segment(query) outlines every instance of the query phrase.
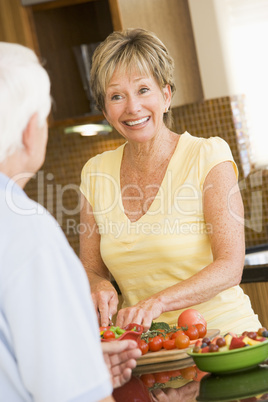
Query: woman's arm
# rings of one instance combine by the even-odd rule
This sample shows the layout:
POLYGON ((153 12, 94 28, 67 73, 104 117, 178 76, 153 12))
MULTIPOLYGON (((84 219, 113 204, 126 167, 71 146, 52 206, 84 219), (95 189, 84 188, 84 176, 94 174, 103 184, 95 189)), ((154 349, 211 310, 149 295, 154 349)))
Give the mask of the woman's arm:
POLYGON ((105 326, 109 325, 109 318, 117 312, 118 296, 116 291, 110 281, 110 274, 101 257, 100 252, 100 236, 98 232, 98 228, 95 220, 91 206, 85 197, 81 194, 81 199, 80 226, 83 230, 80 231, 80 258, 85 269, 90 283, 92 297, 100 325, 105 326))
POLYGON ((233 167, 231 162, 222 162, 211 169, 205 180, 203 194, 203 206, 205 222, 208 228, 213 256, 213 262, 191 277, 150 297, 138 303, 134 306, 119 311, 117 318, 117 325, 125 325, 130 322, 141 323, 145 328, 149 328, 153 319, 157 318, 161 314, 165 312, 186 308, 209 300, 220 292, 240 283, 243 269, 245 251, 244 230, 243 220, 244 214, 242 201, 233 167))

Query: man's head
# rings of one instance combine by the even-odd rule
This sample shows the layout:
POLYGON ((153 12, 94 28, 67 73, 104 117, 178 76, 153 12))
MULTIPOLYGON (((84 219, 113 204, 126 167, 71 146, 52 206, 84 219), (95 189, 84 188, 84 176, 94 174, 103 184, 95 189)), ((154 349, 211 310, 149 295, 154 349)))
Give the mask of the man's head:
POLYGON ((24 136, 30 121, 32 127, 36 127, 41 130, 46 124, 46 120, 51 107, 50 88, 50 81, 47 73, 32 50, 18 44, 0 42, 0 164, 17 151, 25 147, 24 136))

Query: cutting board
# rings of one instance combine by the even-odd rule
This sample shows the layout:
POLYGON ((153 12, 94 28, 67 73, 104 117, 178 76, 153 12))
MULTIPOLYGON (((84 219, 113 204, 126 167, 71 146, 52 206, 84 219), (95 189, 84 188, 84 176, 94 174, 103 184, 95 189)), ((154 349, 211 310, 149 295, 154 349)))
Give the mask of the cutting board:
MULTIPOLYGON (((191 358, 187 353, 187 352, 192 350, 193 345, 189 347, 184 349, 177 349, 167 350, 163 349, 157 352, 150 352, 150 351, 146 354, 137 359, 137 366, 153 364, 156 364, 166 362, 170 362, 187 359, 191 359, 191 358)), ((206 337, 212 339, 220 334, 220 330, 216 329, 209 329, 207 332, 206 337)))
POLYGON ((181 360, 167 361, 159 363, 142 365, 137 365, 133 370, 133 374, 139 374, 137 375, 148 374, 159 372, 177 370, 195 365, 193 358, 190 356, 188 354, 186 358, 181 360))

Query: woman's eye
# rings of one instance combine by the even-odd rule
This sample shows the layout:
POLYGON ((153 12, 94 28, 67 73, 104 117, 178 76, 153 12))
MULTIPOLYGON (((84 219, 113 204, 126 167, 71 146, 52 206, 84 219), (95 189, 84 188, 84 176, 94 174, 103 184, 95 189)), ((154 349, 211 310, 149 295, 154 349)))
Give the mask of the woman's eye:
POLYGON ((113 100, 120 100, 122 98, 121 95, 116 95, 118 94, 114 95, 110 98, 113 100))
POLYGON ((149 88, 144 87, 140 89, 140 93, 143 94, 149 91, 149 88))

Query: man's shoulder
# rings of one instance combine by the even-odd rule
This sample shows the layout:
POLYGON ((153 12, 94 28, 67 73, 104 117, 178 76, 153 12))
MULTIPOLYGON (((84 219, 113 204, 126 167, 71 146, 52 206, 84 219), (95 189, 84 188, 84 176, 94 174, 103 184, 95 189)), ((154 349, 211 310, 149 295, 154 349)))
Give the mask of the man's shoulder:
POLYGON ((12 198, 0 199, 0 210, 1 224, 0 237, 7 246, 9 243, 13 243, 15 248, 19 247, 19 245, 24 245, 33 250, 41 244, 51 243, 55 241, 65 246, 69 244, 68 243, 63 233, 59 223, 57 221, 44 206, 26 196, 18 196, 14 195, 12 198))

